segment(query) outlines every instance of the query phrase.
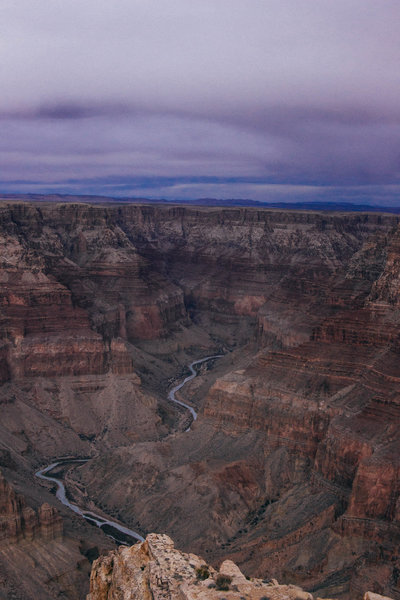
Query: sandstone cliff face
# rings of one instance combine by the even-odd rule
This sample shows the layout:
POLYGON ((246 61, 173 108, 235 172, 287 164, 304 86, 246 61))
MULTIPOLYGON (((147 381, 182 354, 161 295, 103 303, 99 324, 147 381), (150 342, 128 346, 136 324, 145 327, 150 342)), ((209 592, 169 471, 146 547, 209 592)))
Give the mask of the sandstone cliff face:
POLYGON ((78 475, 91 498, 142 530, 170 532, 183 548, 204 552, 211 561, 229 555, 254 575, 270 575, 336 596, 363 592, 362 581, 367 578, 376 592, 398 594, 399 469, 399 311, 400 249, 397 217, 377 215, 336 215, 244 209, 211 209, 172 207, 9 204, 0 207, 0 382, 0 449, 19 461, 41 462, 57 455, 97 455, 78 475), (170 407, 153 397, 189 358, 209 354, 222 347, 241 349, 220 362, 219 374, 208 393, 193 382, 184 393, 201 408, 199 419, 190 432, 160 440, 177 421, 170 407))
MULTIPOLYGON (((85 483, 92 494, 101 496, 111 506, 119 505, 128 519, 137 519, 146 530, 161 529, 173 535, 185 548, 192 547, 215 559, 228 554, 259 576, 264 573, 331 594, 360 593, 362 582, 367 577, 376 591, 397 595, 398 556, 395 549, 399 541, 397 456, 400 432, 398 360, 399 334, 399 315, 393 296, 395 287, 383 282, 396 279, 398 262, 395 258, 397 229, 382 237, 378 227, 371 236, 371 223, 328 222, 319 232, 314 221, 305 222, 302 215, 294 224, 270 222, 263 247, 261 240, 253 252, 271 277, 272 285, 259 308, 249 300, 248 315, 257 309, 257 342, 262 348, 243 368, 230 371, 213 384, 204 403, 203 420, 194 426, 190 442, 179 438, 167 444, 139 447, 113 455, 113 474, 118 473, 119 482, 107 477, 107 466, 101 458, 83 470, 85 483), (275 272, 285 277, 272 279, 273 240, 276 240, 275 272), (179 518, 169 519, 173 506, 179 505, 179 518), (188 530, 191 511, 199 516, 188 530), (97 473, 102 473, 101 491, 95 480, 97 473), (132 483, 138 479, 147 481, 146 487, 132 483), (269 247, 261 258, 260 248, 269 247)), ((214 320, 225 313, 243 312, 245 304, 236 303, 243 285, 238 274, 234 284, 220 276, 217 287, 224 301, 214 302, 203 285, 196 289, 198 306, 204 301, 214 312, 214 320)), ((237 228, 227 228, 230 241, 238 250, 237 228)), ((212 260, 206 247, 204 259, 212 270, 212 260)), ((184 249, 193 233, 186 227, 184 249)), ((260 278, 260 290, 267 290, 267 279, 260 278)), ((179 269, 171 257, 171 269, 179 269)))
MULTIPOLYGON (((237 209, 206 210, 202 209, 136 206, 110 207, 92 207, 85 205, 44 205, 39 208, 22 204, 5 206, 1 209, 0 221, 11 234, 4 234, 3 247, 12 248, 15 258, 23 256, 31 279, 31 287, 42 300, 32 298, 39 307, 31 308, 36 329, 58 329, 63 318, 68 318, 70 330, 84 326, 89 316, 92 327, 108 340, 120 337, 130 341, 159 338, 170 334, 172 329, 188 323, 191 310, 204 311, 213 316, 208 327, 246 320, 253 323, 258 319, 260 343, 276 340, 277 344, 290 345, 307 338, 316 316, 329 312, 331 306, 343 305, 369 292, 372 279, 379 270, 385 248, 381 238, 392 228, 397 218, 368 215, 355 215, 336 217, 315 214, 237 209), (341 287, 352 259, 361 251, 364 268, 359 266, 357 284, 343 291, 341 287), (40 303, 54 306, 54 318, 44 325, 40 315, 40 303), (71 291, 75 305, 74 322, 67 306, 71 291), (371 236, 378 236, 374 253, 369 249, 371 236), (65 296, 60 315, 58 296, 65 296)), ((21 332, 24 307, 12 312, 19 321, 9 325, 9 330, 21 332)), ((29 285, 22 280, 17 302, 26 306, 29 285)), ((23 280, 20 265, 12 277, 23 280)), ((30 326, 23 335, 32 331, 30 326)))
POLYGON ((30 506, 24 495, 15 492, 14 488, 0 472, 0 598, 6 600, 12 599, 21 600, 33 599, 50 600, 61 596, 70 600, 84 600, 91 566, 87 557, 94 553, 97 557, 100 551, 109 550, 113 545, 100 534, 93 534, 89 526, 86 532, 78 522, 71 527, 68 517, 64 520, 57 509, 46 501, 35 509, 30 506))
POLYGON ((2 544, 11 544, 16 543, 24 539, 31 541, 38 538, 49 540, 58 538, 62 536, 63 526, 62 520, 56 509, 47 503, 43 504, 37 511, 27 505, 23 496, 16 494, 13 488, 4 478, 0 471, 0 539, 2 544))
POLYGON ((48 375, 56 373, 61 362, 64 374, 76 374, 80 372, 103 371, 104 349, 101 338, 90 330, 88 318, 84 311, 73 306, 70 291, 52 277, 45 274, 45 262, 43 257, 16 234, 15 236, 4 234, 0 239, 1 260, 0 273, 1 286, 0 299, 2 318, 0 334, 6 346, 8 367, 3 380, 27 376, 48 375))
MULTIPOLYGON (((319 524, 313 535, 309 524, 304 530, 295 527, 290 538, 280 535, 266 543, 260 540, 252 547, 256 554, 250 561, 257 569, 270 568, 272 559, 285 563, 287 575, 308 586, 320 578, 323 571, 329 572, 329 561, 333 565, 337 533, 353 545, 352 554, 359 557, 356 561, 342 554, 342 570, 346 561, 355 567, 347 576, 350 580, 350 589, 355 593, 360 591, 361 582, 377 565, 374 584, 377 590, 397 594, 397 546, 399 539, 398 499, 400 495, 398 461, 400 433, 399 380, 399 315, 395 305, 394 287, 383 283, 397 278, 398 260, 394 256, 397 244, 392 242, 376 284, 357 311, 346 309, 324 320, 313 331, 310 341, 289 351, 277 352, 260 352, 257 360, 244 371, 230 374, 217 382, 210 391, 204 413, 217 422, 219 428, 233 430, 236 424, 265 432, 267 448, 282 447, 307 458, 312 485, 311 492, 327 490, 336 498, 335 509, 324 525, 319 524), (305 539, 312 534, 315 549, 323 550, 317 539, 325 528, 325 544, 331 547, 317 572, 318 558, 300 559, 305 539), (354 547, 355 537, 364 540, 364 549, 354 547)), ((313 524, 324 509, 322 503, 313 518, 313 524)), ((347 285, 354 274, 349 271, 347 285)), ((336 562, 336 578, 340 569, 336 562)), ((329 575, 325 581, 329 586, 329 575)))

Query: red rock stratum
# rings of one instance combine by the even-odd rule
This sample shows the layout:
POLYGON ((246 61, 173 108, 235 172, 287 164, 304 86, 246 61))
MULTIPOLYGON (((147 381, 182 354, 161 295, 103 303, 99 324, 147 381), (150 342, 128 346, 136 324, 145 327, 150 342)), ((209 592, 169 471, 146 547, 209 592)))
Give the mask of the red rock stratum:
MULTIPOLYGON (((158 531, 171 535, 183 549, 201 553, 212 564, 231 558, 250 576, 278 579, 324 596, 361 598, 366 589, 400 599, 400 504, 400 230, 397 216, 373 214, 336 214, 247 209, 219 209, 158 206, 12 203, 0 206, 0 408, 0 463, 9 482, 14 473, 24 494, 48 502, 47 491, 26 474, 62 455, 91 457, 70 475, 71 493, 106 510, 142 532, 158 531), (189 415, 166 401, 166 390, 189 361, 222 351, 227 355, 182 390, 182 397, 199 411, 199 418, 187 433, 189 415)), ((31 518, 18 534, 26 537, 37 527, 31 518)))

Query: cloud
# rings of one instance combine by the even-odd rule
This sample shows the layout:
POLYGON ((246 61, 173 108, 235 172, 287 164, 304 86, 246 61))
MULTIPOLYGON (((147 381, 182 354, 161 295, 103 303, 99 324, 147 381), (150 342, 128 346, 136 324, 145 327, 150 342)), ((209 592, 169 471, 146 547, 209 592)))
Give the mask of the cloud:
POLYGON ((287 196, 298 187, 368 186, 377 195, 377 186, 399 184, 400 134, 400 80, 398 76, 400 9, 399 0, 317 0, 218 0, 170 0, 166 4, 150 0, 81 1, 75 0, 3 0, 0 7, 0 44, 2 93, 0 97, 0 190, 26 185, 65 186, 72 180, 84 192, 103 177, 109 177, 106 193, 119 193, 126 177, 137 182, 146 177, 159 182, 158 194, 218 192, 235 196, 267 193, 269 185, 280 185, 287 196), (164 186, 159 178, 176 178, 175 186, 164 186), (207 177, 224 178, 224 183, 207 183, 207 177), (197 177, 204 177, 200 188, 197 177))

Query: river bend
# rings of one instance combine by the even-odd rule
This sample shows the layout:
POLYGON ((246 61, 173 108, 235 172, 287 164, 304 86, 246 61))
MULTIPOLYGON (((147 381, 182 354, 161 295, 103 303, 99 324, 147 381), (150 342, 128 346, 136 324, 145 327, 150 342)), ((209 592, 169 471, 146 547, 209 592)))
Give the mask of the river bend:
POLYGON ((210 360, 222 357, 224 355, 220 354, 206 357, 202 359, 197 360, 188 365, 192 375, 187 376, 183 381, 171 389, 168 395, 168 399, 173 402, 179 405, 184 407, 189 410, 194 420, 198 419, 197 418, 197 412, 189 405, 177 399, 175 394, 186 384, 197 376, 197 372, 194 368, 194 366, 198 365, 210 360))
MULTIPOLYGON (((144 539, 138 532, 134 531, 115 521, 96 514, 95 512, 83 509, 68 500, 64 483, 60 478, 51 476, 51 472, 57 467, 63 465, 73 463, 79 463, 83 464, 90 459, 74 459, 61 459, 37 471, 35 476, 43 480, 55 483, 57 487, 56 496, 59 501, 75 513, 83 518, 89 523, 97 526, 102 529, 104 533, 120 544, 127 544, 130 538, 134 541, 143 541, 144 539)), ((172 388, 168 394, 168 399, 173 402, 180 405, 189 410, 194 420, 197 420, 197 412, 189 405, 177 399, 175 395, 183 386, 197 376, 197 372, 194 367, 209 360, 222 357, 224 355, 215 355, 194 361, 188 366, 192 374, 186 377, 182 382, 172 388)), ((189 427, 186 431, 191 430, 189 427)))

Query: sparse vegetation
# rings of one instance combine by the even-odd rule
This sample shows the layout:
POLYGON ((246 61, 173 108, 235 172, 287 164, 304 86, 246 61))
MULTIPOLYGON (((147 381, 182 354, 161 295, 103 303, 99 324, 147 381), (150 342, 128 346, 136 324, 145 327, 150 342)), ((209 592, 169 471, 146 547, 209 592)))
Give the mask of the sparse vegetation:
POLYGON ((223 575, 219 574, 216 580, 216 589, 222 591, 228 591, 230 585, 232 581, 232 577, 223 575))
POLYGON ((210 574, 209 567, 206 565, 202 565, 196 569, 196 576, 198 580, 205 580, 209 578, 210 574))

